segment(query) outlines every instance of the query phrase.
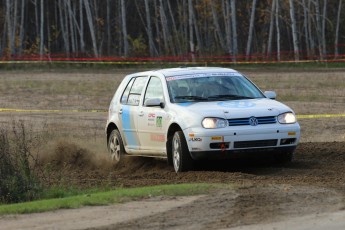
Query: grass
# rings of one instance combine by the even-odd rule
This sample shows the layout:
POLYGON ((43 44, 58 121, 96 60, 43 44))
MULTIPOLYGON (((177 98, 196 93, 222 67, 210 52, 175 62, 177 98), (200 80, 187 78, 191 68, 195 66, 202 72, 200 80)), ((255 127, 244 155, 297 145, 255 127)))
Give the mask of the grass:
POLYGON ((90 193, 62 198, 42 200, 30 202, 5 205, 0 206, 0 215, 11 214, 16 214, 33 213, 49 211, 60 209, 67 209, 78 208, 84 206, 106 205, 152 197, 161 196, 184 196, 204 194, 211 190, 213 188, 215 188, 219 185, 201 184, 180 184, 176 185, 165 185, 136 188, 123 188, 104 192, 90 193))

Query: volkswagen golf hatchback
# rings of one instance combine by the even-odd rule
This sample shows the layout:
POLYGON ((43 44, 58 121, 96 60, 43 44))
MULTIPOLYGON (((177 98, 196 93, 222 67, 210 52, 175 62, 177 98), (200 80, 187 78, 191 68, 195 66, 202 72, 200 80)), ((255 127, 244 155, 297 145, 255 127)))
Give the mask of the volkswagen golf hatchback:
POLYGON ((114 161, 120 161, 124 154, 136 156, 165 157, 177 172, 187 171, 193 169, 193 163, 200 159, 218 159, 239 157, 246 155, 264 157, 268 155, 273 156, 281 162, 291 161, 300 137, 300 127, 291 108, 275 100, 276 94, 272 91, 263 92, 242 74, 233 69, 209 67, 193 67, 189 68, 177 68, 156 70, 131 74, 125 77, 117 89, 110 104, 106 128, 107 141, 109 153, 114 161))

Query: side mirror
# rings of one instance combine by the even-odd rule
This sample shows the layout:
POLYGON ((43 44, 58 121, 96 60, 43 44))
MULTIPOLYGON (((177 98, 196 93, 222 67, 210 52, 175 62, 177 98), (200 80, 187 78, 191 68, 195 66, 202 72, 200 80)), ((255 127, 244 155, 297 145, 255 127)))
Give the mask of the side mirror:
POLYGON ((152 107, 159 106, 159 107, 164 108, 164 103, 160 101, 162 100, 158 98, 148 98, 150 99, 146 99, 144 103, 144 106, 148 107, 152 107))
POLYGON ((277 95, 274 91, 265 91, 264 94, 267 98, 272 99, 276 99, 277 95))

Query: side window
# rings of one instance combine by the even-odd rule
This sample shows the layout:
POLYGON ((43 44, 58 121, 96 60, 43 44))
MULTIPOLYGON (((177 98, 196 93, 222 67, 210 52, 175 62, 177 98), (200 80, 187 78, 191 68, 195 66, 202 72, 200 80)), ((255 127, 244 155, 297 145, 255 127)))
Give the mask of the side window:
POLYGON ((125 104, 136 106, 139 105, 141 94, 146 82, 147 77, 138 77, 134 79, 134 83, 132 85, 128 95, 127 101, 125 104))
POLYGON ((121 103, 123 104, 127 104, 128 96, 131 88, 135 79, 136 78, 132 78, 125 89, 121 98, 121 103))
POLYGON ((162 102, 164 97, 163 95, 163 91, 162 84, 160 79, 156 77, 151 77, 151 78, 148 84, 145 95, 144 101, 151 98, 159 98, 162 102))

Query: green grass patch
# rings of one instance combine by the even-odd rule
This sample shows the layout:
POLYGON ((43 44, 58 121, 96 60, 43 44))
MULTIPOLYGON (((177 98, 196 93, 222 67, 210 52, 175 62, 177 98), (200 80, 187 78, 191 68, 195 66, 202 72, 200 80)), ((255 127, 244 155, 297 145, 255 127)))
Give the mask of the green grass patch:
POLYGON ((0 215, 11 214, 18 214, 42 212, 60 209, 67 209, 78 208, 84 206, 88 206, 105 205, 123 202, 158 196, 183 196, 204 194, 219 185, 201 184, 179 184, 177 185, 165 185, 136 188, 122 188, 104 192, 90 193, 68 197, 35 201, 23 203, 4 205, 0 205, 0 215))

